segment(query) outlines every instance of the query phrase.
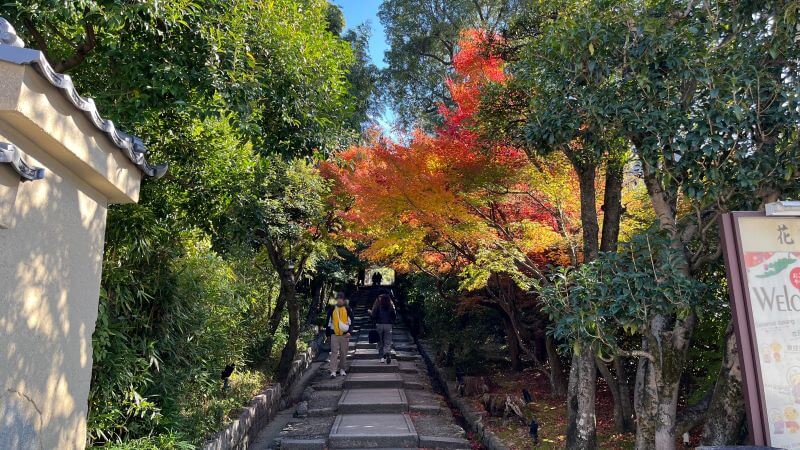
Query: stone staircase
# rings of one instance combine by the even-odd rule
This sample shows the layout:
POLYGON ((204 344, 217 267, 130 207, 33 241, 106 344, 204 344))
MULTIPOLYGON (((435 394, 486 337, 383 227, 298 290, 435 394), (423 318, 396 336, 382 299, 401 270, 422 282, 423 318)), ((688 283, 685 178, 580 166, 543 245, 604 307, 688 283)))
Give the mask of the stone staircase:
POLYGON ((376 346, 368 343, 368 333, 373 327, 367 311, 377 293, 374 289, 362 289, 361 295, 352 295, 351 302, 355 316, 352 329, 347 376, 330 379, 326 354, 320 354, 321 364, 304 394, 307 405, 307 415, 291 419, 276 436, 260 436, 251 448, 262 449, 274 448, 303 450, 308 449, 406 448, 471 448, 463 429, 457 425, 443 398, 432 389, 430 378, 413 341, 404 326, 399 323, 394 326, 394 350, 391 364, 380 363, 376 346))

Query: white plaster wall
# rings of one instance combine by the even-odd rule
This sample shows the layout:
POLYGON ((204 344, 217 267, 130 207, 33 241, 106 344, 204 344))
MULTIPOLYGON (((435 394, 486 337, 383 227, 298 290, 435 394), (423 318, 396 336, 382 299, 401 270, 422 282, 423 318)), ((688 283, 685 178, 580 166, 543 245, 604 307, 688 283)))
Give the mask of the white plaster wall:
MULTIPOLYGON (((18 136, 8 123, 0 121, 0 139, 13 143, 21 149, 29 163, 46 169, 45 179, 19 184, 14 207, 15 223, 11 229, 0 229, 0 390, 0 448, 84 449, 88 395, 92 365, 91 339, 97 314, 107 203, 104 197, 32 142, 18 136)), ((0 165, 0 171, 11 171, 8 167, 0 165)))

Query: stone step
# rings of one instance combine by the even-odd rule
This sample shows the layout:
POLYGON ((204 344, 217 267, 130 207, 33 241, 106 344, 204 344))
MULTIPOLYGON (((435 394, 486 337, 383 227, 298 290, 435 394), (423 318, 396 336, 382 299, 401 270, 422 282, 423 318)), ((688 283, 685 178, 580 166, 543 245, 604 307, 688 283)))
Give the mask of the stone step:
POLYGON ((344 388, 347 389, 372 388, 402 388, 404 385, 404 381, 399 373, 349 373, 344 382, 344 388))
MULTIPOLYGON (((367 337, 363 339, 354 339, 349 342, 349 346, 350 350, 361 349, 373 349, 377 348, 378 343, 370 343, 367 337)), ((416 345, 412 343, 406 342, 396 342, 398 343, 393 342, 392 348, 398 351, 415 352, 418 350, 416 345)))
POLYGON ((401 373, 417 374, 419 373, 419 369, 415 362, 409 361, 404 361, 398 363, 401 373))
POLYGON ((427 383, 418 379, 412 379, 406 378, 404 382, 404 388, 412 390, 422 390, 429 389, 432 387, 427 383))
POLYGON ((382 389, 354 389, 344 391, 338 405, 338 414, 396 413, 408 412, 408 402, 405 393, 402 389, 392 388, 384 388, 382 389))
POLYGON ((335 391, 343 389, 343 378, 340 376, 334 379, 327 379, 314 382, 312 385, 313 388, 318 391, 335 391))
POLYGON ((418 436, 410 417, 406 414, 344 414, 337 416, 331 429, 328 441, 329 448, 333 449, 356 448, 419 448, 419 442, 418 436))
POLYGON ((444 398, 430 391, 409 390, 404 392, 409 403, 409 411, 424 414, 446 414, 449 410, 445 401, 444 398))
POLYGON ((347 356, 353 360, 365 360, 363 359, 370 360, 368 359, 378 360, 380 359, 378 351, 376 348, 370 348, 366 349, 357 349, 347 356))
POLYGON ((415 344, 407 343, 395 343, 397 344, 393 344, 393 348, 397 351, 402 352, 417 352, 418 350, 416 345, 415 344))
MULTIPOLYGON (((353 360, 379 360, 380 358, 378 351, 373 344, 372 348, 357 348, 348 352, 348 359, 353 360)), ((392 358, 401 361, 416 361, 420 359, 420 355, 415 352, 402 352, 392 351, 392 358)))
POLYGON ((424 415, 414 414, 411 418, 420 439, 419 446, 426 448, 462 448, 469 447, 469 443, 466 439, 466 432, 454 422, 452 415, 448 414, 430 415, 424 415))
POLYGON ((400 371, 400 367, 398 362, 394 360, 389 364, 383 363, 378 360, 371 360, 364 359, 362 360, 354 360, 350 363, 349 372, 352 373, 395 373, 400 371))
POLYGON ((420 355, 416 353, 412 352, 398 352, 395 357, 397 360, 402 361, 416 361, 421 359, 420 355))
POLYGON ((302 419, 294 419, 285 426, 275 440, 280 442, 279 448, 290 448, 300 450, 312 450, 325 448, 326 444, 326 440, 330 432, 332 425, 335 421, 335 417, 309 417, 302 419))

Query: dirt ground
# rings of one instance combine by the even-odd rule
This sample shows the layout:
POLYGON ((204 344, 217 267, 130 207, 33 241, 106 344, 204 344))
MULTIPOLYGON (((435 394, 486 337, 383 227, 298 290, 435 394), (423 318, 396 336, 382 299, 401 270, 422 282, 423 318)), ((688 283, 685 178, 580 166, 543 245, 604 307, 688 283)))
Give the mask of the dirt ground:
MULTIPOLYGON (((567 424, 565 400, 561 398, 554 398, 550 395, 547 380, 543 375, 530 370, 519 373, 502 372, 489 375, 494 384, 491 393, 513 394, 521 397, 521 392, 524 387, 532 394, 533 402, 527 406, 527 413, 536 418, 539 424, 539 445, 534 447, 530 437, 528 425, 516 420, 486 417, 484 421, 494 433, 512 449, 559 449, 564 447, 567 424)), ((613 399, 602 378, 598 381, 597 400, 597 421, 598 447, 603 449, 618 450, 633 448, 634 435, 615 433, 613 419, 613 399)), ((468 398, 475 411, 484 411, 478 396, 468 398)))

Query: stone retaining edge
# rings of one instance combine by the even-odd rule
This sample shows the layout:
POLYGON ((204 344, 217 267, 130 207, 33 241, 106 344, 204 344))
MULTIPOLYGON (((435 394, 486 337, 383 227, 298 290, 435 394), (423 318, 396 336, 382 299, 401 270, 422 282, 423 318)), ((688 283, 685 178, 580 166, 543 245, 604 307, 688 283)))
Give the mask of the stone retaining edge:
POLYGON ((461 396, 454 395, 457 391, 457 387, 455 383, 446 379, 442 370, 435 364, 428 351, 427 344, 416 338, 415 339, 419 351, 429 370, 439 384, 448 401, 459 410, 470 431, 474 433, 488 450, 509 450, 509 447, 505 444, 490 430, 482 423, 483 414, 474 410, 461 396))
POLYGON ((311 365, 324 341, 324 333, 320 333, 309 343, 308 348, 294 359, 286 382, 282 385, 277 383, 269 387, 251 399, 249 406, 245 407, 240 416, 203 444, 203 450, 246 450, 249 444, 254 442, 261 429, 274 418, 277 413, 286 405, 288 399, 282 398, 292 392, 293 384, 302 380, 302 375, 311 365))

